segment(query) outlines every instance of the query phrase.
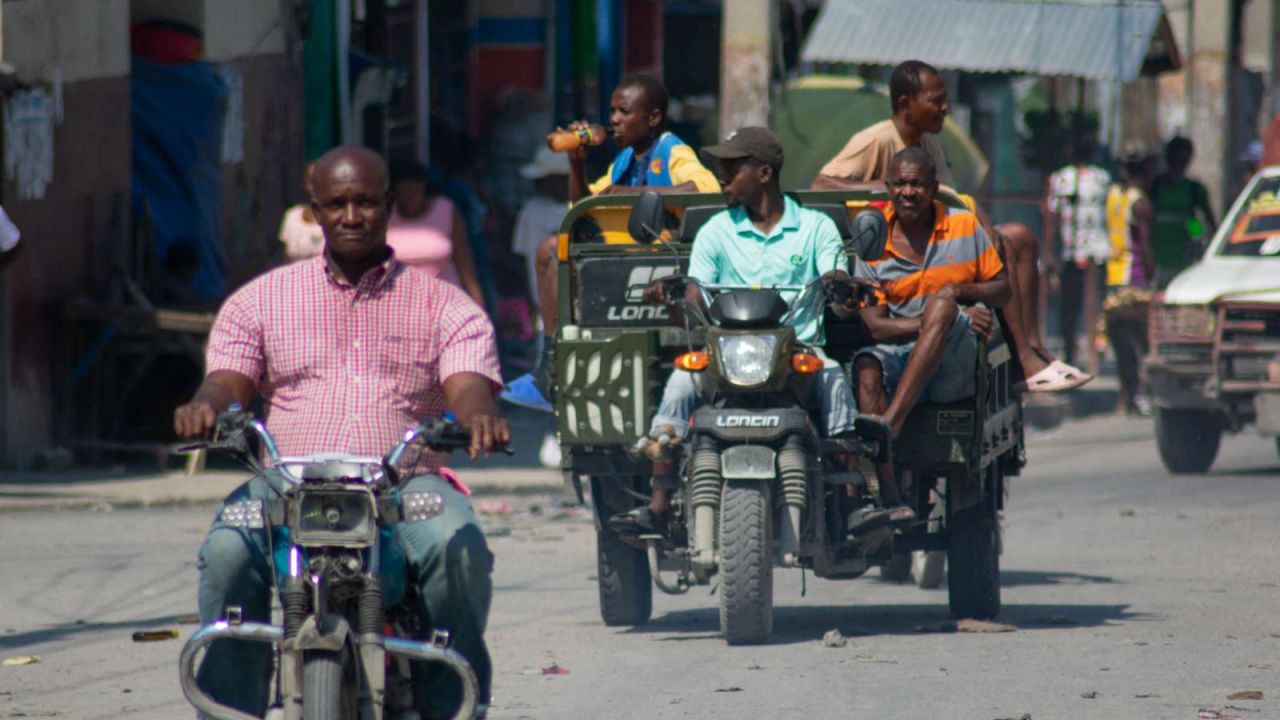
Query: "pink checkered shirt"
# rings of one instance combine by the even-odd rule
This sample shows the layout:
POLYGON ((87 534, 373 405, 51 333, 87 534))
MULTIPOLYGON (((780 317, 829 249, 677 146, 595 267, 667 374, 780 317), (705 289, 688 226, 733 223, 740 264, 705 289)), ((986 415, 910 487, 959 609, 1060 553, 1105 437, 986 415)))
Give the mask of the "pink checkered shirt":
MULTIPOLYGON (((263 274, 230 296, 219 311, 210 335, 207 353, 207 372, 234 371, 253 379, 267 402, 266 423, 284 456, 331 452, 378 456, 390 449, 407 429, 426 419, 440 416, 445 410, 442 382, 456 373, 478 373, 501 387, 494 331, 483 311, 459 288, 411 270, 393 257, 367 273, 355 287, 331 273, 323 255, 263 274)), ((425 453, 417 468, 420 472, 437 471, 442 463, 435 453, 425 453)))

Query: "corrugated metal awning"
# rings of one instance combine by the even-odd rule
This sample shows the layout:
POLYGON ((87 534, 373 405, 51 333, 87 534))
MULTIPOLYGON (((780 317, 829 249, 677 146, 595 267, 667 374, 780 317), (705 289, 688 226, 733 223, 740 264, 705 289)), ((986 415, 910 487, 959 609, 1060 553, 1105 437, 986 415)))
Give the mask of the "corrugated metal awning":
POLYGON ((1151 74, 1180 67, 1178 52, 1160 0, 1060 0, 1045 2, 1034 0, 827 0, 807 37, 801 56, 804 61, 894 65, 908 59, 920 59, 942 69, 984 72, 1011 72, 1094 79, 1132 81, 1141 73, 1151 74))

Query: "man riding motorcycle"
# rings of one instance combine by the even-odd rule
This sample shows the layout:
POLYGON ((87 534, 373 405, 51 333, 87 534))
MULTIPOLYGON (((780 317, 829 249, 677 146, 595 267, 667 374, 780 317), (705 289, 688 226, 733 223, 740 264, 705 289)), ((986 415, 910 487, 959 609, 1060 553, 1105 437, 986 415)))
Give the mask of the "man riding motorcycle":
MULTIPOLYGON (((718 178, 729 207, 709 219, 696 235, 687 276, 701 284, 771 285, 803 285, 822 275, 846 277, 847 262, 838 229, 828 216, 802 207, 781 192, 779 183, 784 151, 776 135, 762 127, 742 128, 720 144, 701 150, 708 164, 715 160, 718 178)), ((662 533, 673 490, 676 486, 677 463, 664 441, 669 438, 679 442, 688 433, 688 422, 699 400, 698 381, 690 372, 676 369, 669 378, 649 432, 637 446, 654 458, 651 503, 611 518, 611 524, 620 533, 630 535, 662 533)), ((826 368, 820 373, 816 384, 827 436, 836 437, 853 429, 856 410, 849 382, 837 363, 822 355, 826 368)), ((821 353, 823 338, 820 313, 799 313, 793 320, 798 341, 821 353)), ((652 304, 665 301, 661 283, 646 288, 644 299, 652 304)), ((702 295, 692 283, 685 294, 687 303, 701 305, 702 295)))
MULTIPOLYGON (((496 415, 496 392, 501 387, 494 332, 482 310, 454 286, 408 271, 385 244, 389 199, 387 165, 377 154, 360 147, 341 147, 316 161, 310 203, 325 235, 323 255, 266 273, 234 293, 221 308, 208 341, 206 378, 190 402, 175 411, 175 430, 185 438, 208 437, 219 414, 235 403, 246 407, 259 392, 265 401, 267 426, 285 456, 329 451, 378 456, 412 425, 449 409, 471 432, 471 457, 505 446, 511 436, 506 421, 496 415)), ((449 631, 455 648, 470 662, 478 678, 482 703, 488 703, 491 667, 483 636, 490 603, 492 558, 462 485, 449 475, 433 452, 425 452, 405 490, 437 492, 444 500, 442 513, 427 521, 397 524, 394 533, 409 559, 409 578, 418 589, 423 626, 449 631)), ((228 527, 216 518, 199 554, 199 607, 203 626, 225 618, 228 606, 240 606, 245 621, 269 622, 271 590, 266 531, 228 527)), ((213 642, 197 676, 200 688, 218 702, 261 717, 267 709, 272 650, 266 645, 226 639, 213 642)), ((434 673, 427 667, 415 668, 416 692, 422 717, 451 717, 461 701, 461 687, 450 672, 434 673)), ((257 476, 233 492, 226 502, 267 497, 266 481, 257 476)))

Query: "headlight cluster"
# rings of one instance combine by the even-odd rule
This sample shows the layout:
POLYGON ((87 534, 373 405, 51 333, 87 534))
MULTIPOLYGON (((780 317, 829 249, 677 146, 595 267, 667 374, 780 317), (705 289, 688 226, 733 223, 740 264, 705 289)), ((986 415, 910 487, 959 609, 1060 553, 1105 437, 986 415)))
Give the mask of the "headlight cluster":
POLYGON ((771 372, 778 340, 776 335, 762 335, 737 335, 723 336, 719 338, 719 360, 726 379, 733 384, 741 386, 752 386, 761 384, 768 380, 771 372))
POLYGON ((221 520, 226 527, 235 528, 262 529, 265 525, 264 506, 262 499, 249 499, 228 504, 224 506, 221 512, 221 520))
POLYGON ((1192 338, 1211 338, 1215 329, 1215 315, 1209 307, 1200 305, 1165 305, 1158 308, 1152 317, 1154 334, 1169 335, 1192 338))
POLYGON ((349 547, 364 547, 372 544, 377 530, 374 502, 372 494, 366 489, 345 490, 341 489, 302 487, 293 501, 294 516, 291 525, 294 541, 299 545, 329 545, 349 547))

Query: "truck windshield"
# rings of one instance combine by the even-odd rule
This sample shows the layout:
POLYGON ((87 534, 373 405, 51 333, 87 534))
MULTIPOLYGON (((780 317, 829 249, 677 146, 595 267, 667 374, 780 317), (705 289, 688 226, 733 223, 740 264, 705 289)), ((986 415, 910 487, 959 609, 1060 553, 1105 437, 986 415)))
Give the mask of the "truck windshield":
POLYGON ((1239 212, 1230 219, 1226 238, 1219 246, 1217 254, 1221 256, 1238 256, 1251 257, 1280 255, 1280 176, 1262 180, 1255 186, 1239 212))

